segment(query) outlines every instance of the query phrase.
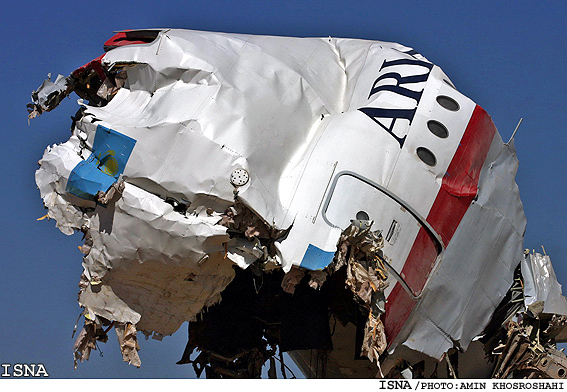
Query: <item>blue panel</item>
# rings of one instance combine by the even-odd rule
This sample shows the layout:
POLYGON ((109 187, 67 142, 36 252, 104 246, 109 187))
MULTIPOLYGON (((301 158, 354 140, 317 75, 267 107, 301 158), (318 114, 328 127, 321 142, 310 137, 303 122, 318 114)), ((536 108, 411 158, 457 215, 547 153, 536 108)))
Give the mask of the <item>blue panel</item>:
POLYGON ((320 270, 324 268, 330 264, 334 257, 335 252, 328 252, 321 249, 311 244, 308 247, 300 264, 300 267, 311 270, 320 270))
POLYGON ((94 200, 94 195, 101 190, 105 192, 115 182, 115 178, 104 173, 97 167, 98 161, 92 153, 87 160, 82 161, 75 167, 71 173, 67 184, 66 191, 84 199, 90 200, 94 200))
POLYGON ((100 164, 101 171, 117 179, 120 174, 124 171, 127 162, 136 142, 136 140, 118 132, 99 125, 97 128, 95 138, 93 145, 93 151, 100 164))
POLYGON ((100 191, 106 192, 111 185, 118 179, 119 175, 123 173, 124 169, 136 142, 136 140, 113 130, 99 125, 96 130, 95 138, 91 155, 85 160, 80 162, 72 171, 67 184, 66 191, 84 199, 90 200, 94 200, 94 196, 100 191))

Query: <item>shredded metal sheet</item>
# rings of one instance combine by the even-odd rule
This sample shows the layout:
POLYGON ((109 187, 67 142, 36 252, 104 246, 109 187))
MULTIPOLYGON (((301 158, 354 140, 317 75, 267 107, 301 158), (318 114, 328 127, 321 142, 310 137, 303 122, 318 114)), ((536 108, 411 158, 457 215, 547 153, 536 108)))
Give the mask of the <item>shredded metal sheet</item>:
POLYGON ((524 291, 525 295, 525 303, 528 308, 539 302, 544 302, 543 313, 554 314, 567 316, 567 300, 562 294, 562 287, 558 282, 549 256, 534 252, 526 254, 525 258, 522 262, 521 266, 524 279, 525 287, 524 291))

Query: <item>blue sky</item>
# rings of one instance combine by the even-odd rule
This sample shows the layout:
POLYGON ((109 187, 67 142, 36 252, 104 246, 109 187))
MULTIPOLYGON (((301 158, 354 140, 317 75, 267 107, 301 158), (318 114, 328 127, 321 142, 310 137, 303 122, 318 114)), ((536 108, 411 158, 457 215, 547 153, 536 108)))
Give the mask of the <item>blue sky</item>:
POLYGON ((103 358, 94 350, 90 360, 73 371, 71 332, 81 310, 76 302, 81 266, 80 235, 66 236, 57 230, 53 221, 35 221, 45 214, 34 180, 34 172, 46 146, 68 140, 71 119, 77 109, 75 94, 56 110, 27 123, 26 102, 48 73, 65 75, 103 53, 102 45, 116 30, 161 27, 272 35, 348 37, 397 42, 412 47, 443 69, 459 90, 487 110, 505 140, 510 137, 521 116, 524 120, 515 141, 520 163, 517 179, 528 223, 524 247, 539 250, 542 244, 551 257, 560 282, 567 287, 567 239, 566 220, 567 166, 565 162, 567 143, 567 75, 565 71, 567 40, 567 4, 564 0, 499 2, 491 1, 460 2, 431 0, 427 2, 389 1, 199 1, 137 2, 4 1, 0 17, 1 41, 1 109, 2 117, 1 186, 0 299, 0 363, 43 363, 51 377, 68 378, 129 377, 144 378, 195 377, 189 365, 175 366, 183 351, 187 336, 186 323, 177 333, 161 342, 140 338, 142 366, 139 370, 122 362, 114 335, 102 346, 103 358))

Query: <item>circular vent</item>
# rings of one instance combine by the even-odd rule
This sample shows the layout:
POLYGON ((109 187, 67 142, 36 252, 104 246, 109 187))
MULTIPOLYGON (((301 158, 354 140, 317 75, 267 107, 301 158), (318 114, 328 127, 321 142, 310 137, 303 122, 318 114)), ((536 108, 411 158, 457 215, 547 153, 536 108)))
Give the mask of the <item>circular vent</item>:
POLYGON ((249 174, 245 169, 239 168, 240 169, 235 169, 232 173, 230 177, 230 181, 233 186, 242 186, 248 183, 249 179, 249 174))

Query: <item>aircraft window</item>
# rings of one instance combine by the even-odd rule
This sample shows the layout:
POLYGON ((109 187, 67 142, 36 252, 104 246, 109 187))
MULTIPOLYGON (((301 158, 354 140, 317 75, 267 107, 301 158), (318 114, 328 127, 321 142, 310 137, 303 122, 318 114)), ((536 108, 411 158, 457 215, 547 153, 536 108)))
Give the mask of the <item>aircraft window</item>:
POLYGON ((460 108, 459 104, 453 99, 449 97, 440 95, 436 98, 437 102, 443 107, 448 110, 453 111, 458 111, 460 108))
POLYGON ((420 159, 426 164, 430 166, 435 166, 436 164, 436 158, 434 154, 429 150, 426 148, 422 147, 418 147, 417 150, 417 154, 420 159))
POLYGON ((435 120, 432 120, 428 121, 427 125, 430 131, 436 136, 440 138, 447 138, 448 136, 448 131, 446 127, 441 123, 435 120))

